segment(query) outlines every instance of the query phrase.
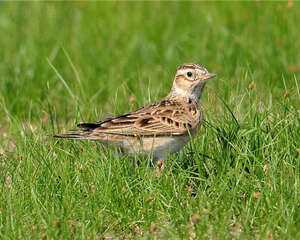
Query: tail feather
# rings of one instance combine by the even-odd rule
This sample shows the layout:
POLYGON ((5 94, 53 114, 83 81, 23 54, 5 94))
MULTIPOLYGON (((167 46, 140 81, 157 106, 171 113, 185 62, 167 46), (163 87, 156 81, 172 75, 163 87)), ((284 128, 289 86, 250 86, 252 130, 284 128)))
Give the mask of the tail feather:
POLYGON ((56 134, 52 135, 52 137, 62 139, 80 140, 87 140, 96 141, 100 142, 104 144, 108 144, 112 143, 117 144, 117 145, 121 143, 116 139, 113 140, 108 138, 108 136, 102 135, 94 135, 89 133, 81 132, 76 132, 78 133, 62 134, 56 134))
POLYGON ((107 143, 105 142, 109 141, 108 140, 107 136, 103 135, 95 135, 89 132, 77 132, 77 133, 59 134, 55 134, 51 136, 55 138, 65 139, 82 140, 94 140, 107 143))
POLYGON ((76 127, 83 128, 85 130, 92 130, 100 126, 100 124, 98 123, 80 123, 76 125, 78 126, 76 127))
POLYGON ((95 140, 95 136, 94 136, 91 134, 93 129, 97 128, 100 125, 96 123, 81 123, 77 125, 78 127, 82 128, 82 130, 74 129, 76 130, 71 130, 69 131, 74 133, 60 134, 56 134, 52 135, 52 137, 57 138, 71 139, 82 140, 95 140))
POLYGON ((72 133, 70 134, 56 134, 52 135, 52 137, 57 138, 73 139, 88 139, 88 136, 84 135, 85 134, 76 133, 72 133))

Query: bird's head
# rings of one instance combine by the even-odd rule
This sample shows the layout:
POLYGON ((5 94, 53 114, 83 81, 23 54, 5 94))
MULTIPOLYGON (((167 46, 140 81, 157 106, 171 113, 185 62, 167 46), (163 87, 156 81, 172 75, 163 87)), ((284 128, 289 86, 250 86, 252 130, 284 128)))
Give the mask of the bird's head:
POLYGON ((170 95, 173 97, 186 98, 187 101, 193 100, 198 103, 202 94, 203 89, 208 79, 216 77, 216 74, 211 73, 207 71, 204 67, 200 66, 201 65, 190 63, 192 64, 183 64, 178 67, 175 77, 172 89, 170 95))

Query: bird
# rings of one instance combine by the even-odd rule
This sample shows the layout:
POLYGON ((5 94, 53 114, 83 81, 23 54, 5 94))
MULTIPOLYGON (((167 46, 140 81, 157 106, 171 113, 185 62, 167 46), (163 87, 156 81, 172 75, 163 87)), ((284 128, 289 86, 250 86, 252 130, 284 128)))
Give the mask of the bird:
POLYGON ((175 75, 172 88, 168 95, 163 99, 152 104, 147 105, 134 111, 103 120, 98 122, 86 123, 80 123, 77 125, 78 129, 71 133, 63 134, 54 134, 53 137, 58 138, 81 140, 92 140, 97 141, 106 146, 111 145, 115 146, 123 152, 132 157, 139 156, 146 157, 150 155, 153 162, 162 161, 166 160, 170 154, 180 151, 191 139, 196 134, 202 123, 202 113, 200 105, 200 99, 208 79, 216 78, 216 74, 208 72, 203 66, 193 63, 187 63, 179 66, 175 75))

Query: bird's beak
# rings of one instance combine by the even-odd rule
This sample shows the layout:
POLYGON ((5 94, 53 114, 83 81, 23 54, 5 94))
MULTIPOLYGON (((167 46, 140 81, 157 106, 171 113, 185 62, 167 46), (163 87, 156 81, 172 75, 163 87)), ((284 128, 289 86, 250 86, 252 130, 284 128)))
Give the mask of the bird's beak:
POLYGON ((213 73, 210 73, 208 72, 205 77, 206 77, 205 80, 212 79, 210 78, 215 78, 217 75, 213 73))

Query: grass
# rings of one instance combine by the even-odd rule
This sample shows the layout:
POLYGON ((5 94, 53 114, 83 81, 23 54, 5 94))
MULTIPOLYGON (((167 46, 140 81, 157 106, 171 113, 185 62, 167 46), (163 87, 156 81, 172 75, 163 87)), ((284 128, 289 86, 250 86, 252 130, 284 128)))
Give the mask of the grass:
POLYGON ((298 25, 300 21, 300 3, 232 2, 144 2, 68 2, 45 3, 35 2, 21 3, 0 2, 0 11, 0 233, 0 239, 99 239, 112 237, 122 239, 300 239, 300 180, 299 145, 300 141, 299 108, 300 47, 298 25), (58 141, 47 136, 73 128, 78 121, 96 121, 108 116, 129 111, 166 95, 171 86, 176 67, 183 62, 202 63, 209 71, 218 73, 218 78, 208 83, 201 101, 205 121, 200 132, 182 152, 170 156, 163 171, 148 167, 147 162, 141 162, 135 173, 131 171, 130 158, 114 156, 112 149, 102 149, 92 142, 58 141))

